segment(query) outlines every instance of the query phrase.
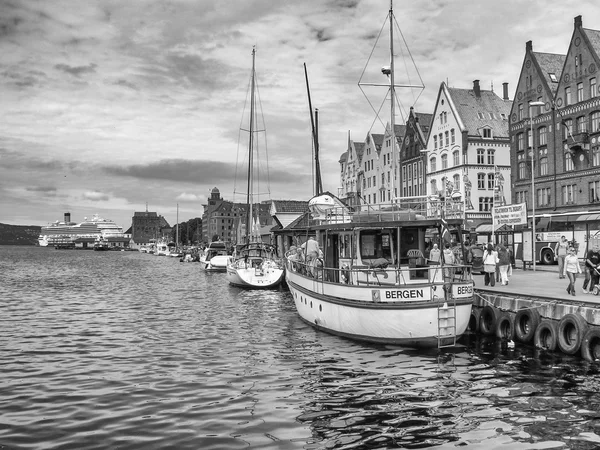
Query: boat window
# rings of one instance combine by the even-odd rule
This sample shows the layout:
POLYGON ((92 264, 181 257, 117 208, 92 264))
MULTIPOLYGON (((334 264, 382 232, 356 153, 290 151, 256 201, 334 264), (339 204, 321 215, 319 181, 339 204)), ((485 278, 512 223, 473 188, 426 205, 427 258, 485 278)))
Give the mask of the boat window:
POLYGON ((392 239, 388 230, 369 230, 367 231, 362 231, 360 235, 360 253, 362 261, 363 260, 384 258, 393 263, 392 246, 392 239))

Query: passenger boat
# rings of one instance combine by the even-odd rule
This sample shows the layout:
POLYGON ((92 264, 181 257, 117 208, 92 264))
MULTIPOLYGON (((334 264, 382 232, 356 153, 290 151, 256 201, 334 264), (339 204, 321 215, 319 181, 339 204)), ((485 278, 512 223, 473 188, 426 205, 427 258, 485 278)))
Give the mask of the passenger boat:
POLYGON ((225 243, 221 241, 215 241, 210 243, 201 256, 200 255, 199 261, 202 269, 211 272, 227 272, 227 264, 231 257, 228 253, 225 243))
POLYGON ((259 157, 257 145, 258 141, 256 134, 260 132, 265 133, 265 127, 260 131, 256 125, 256 103, 255 94, 257 90, 255 64, 256 48, 252 49, 252 64, 250 84, 250 108, 248 128, 243 130, 249 132, 248 147, 248 156, 245 235, 245 240, 233 257, 229 261, 226 270, 229 283, 238 287, 259 289, 274 288, 280 285, 284 278, 285 272, 283 262, 277 256, 275 246, 262 241, 262 237, 258 231, 260 227, 259 213, 259 207, 254 204, 254 185, 257 181, 259 157))
POLYGON ((107 240, 103 238, 97 238, 95 242, 94 241, 93 250, 96 251, 107 251, 111 249, 107 240))
MULTIPOLYGON (((288 254, 286 260, 286 280, 300 317, 309 324, 319 329, 345 337, 372 342, 421 347, 439 347, 453 346, 468 326, 473 300, 473 284, 469 269, 460 265, 430 264, 425 257, 427 247, 437 235, 442 244, 441 237, 462 247, 463 202, 437 197, 419 197, 395 198, 388 194, 388 202, 380 204, 361 202, 350 208, 328 195, 315 196, 309 203, 311 217, 305 233, 316 237, 322 251, 322 258, 308 257, 301 252, 288 254)), ((391 167, 398 167, 394 118, 395 114, 395 93, 393 34, 395 22, 391 0, 388 19, 390 26, 390 66, 380 70, 388 79, 387 87, 390 101, 390 141, 393 146, 391 167)), ((402 192, 396 175, 387 192, 402 192)), ((423 89, 422 85, 411 84, 402 87, 423 89)), ((358 85, 375 86, 380 84, 362 83, 362 75, 358 85)), ((391 174, 400 172, 392 169, 391 174)))
POLYGON ((332 208, 325 218, 319 214, 313 215, 307 233, 317 236, 324 257, 308 265, 304 259, 291 254, 286 259, 286 280, 300 317, 314 327, 339 335, 365 341, 423 347, 442 347, 455 345, 457 338, 465 332, 469 321, 473 299, 473 283, 466 265, 429 264, 426 258, 426 237, 450 233, 457 244, 461 244, 462 203, 415 197, 395 201, 387 205, 369 205, 369 209, 332 208))

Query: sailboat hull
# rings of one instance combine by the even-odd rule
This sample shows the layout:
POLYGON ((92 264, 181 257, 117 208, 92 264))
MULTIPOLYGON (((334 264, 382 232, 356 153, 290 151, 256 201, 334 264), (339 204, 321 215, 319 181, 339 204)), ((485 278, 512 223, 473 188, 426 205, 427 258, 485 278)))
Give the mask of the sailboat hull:
POLYGON ((280 285, 284 278, 285 274, 285 270, 278 267, 256 268, 258 267, 243 267, 243 261, 239 261, 227 266, 227 278, 230 284, 238 287, 264 289, 274 288, 280 285))

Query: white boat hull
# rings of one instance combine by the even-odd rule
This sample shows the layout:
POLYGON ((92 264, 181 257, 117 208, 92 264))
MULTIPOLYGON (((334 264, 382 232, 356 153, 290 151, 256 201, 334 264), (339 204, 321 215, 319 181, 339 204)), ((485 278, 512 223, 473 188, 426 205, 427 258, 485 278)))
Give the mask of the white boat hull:
POLYGON ((201 269, 206 271, 217 272, 226 272, 228 263, 231 257, 228 255, 218 255, 213 257, 208 261, 202 258, 200 259, 201 269))
POLYGON ((243 261, 237 261, 227 265, 227 278, 230 284, 241 287, 250 288, 266 289, 276 287, 280 285, 284 278, 285 270, 280 267, 274 262, 269 262, 262 267, 264 268, 246 267, 243 261))
POLYGON ((296 308, 301 318, 312 326, 334 334, 365 341, 424 347, 437 347, 439 340, 454 341, 454 333, 458 337, 464 333, 468 325, 471 312, 472 297, 457 299, 455 311, 444 307, 443 293, 436 292, 443 287, 430 285, 398 286, 352 286, 327 282, 304 276, 295 272, 286 271, 286 280, 293 297, 296 308), (442 300, 438 300, 438 295, 442 295, 442 300))

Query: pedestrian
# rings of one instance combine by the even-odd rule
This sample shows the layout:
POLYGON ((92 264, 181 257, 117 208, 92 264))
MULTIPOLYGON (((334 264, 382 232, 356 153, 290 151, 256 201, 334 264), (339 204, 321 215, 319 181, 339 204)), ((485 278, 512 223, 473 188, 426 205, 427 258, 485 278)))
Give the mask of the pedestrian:
MULTIPOLYGON (((446 266, 450 266, 455 264, 456 260, 455 256, 450 243, 446 243, 445 248, 443 252, 444 264, 446 266)), ((444 268, 444 275, 446 279, 452 279, 454 272, 454 268, 444 268)))
POLYGON ((582 272, 579 263, 577 256, 573 247, 569 247, 568 254, 565 261, 563 272, 563 277, 566 276, 569 280, 569 284, 566 291, 575 297, 575 283, 577 276, 577 274, 582 272))
POLYGON ((555 260, 558 261, 558 266, 559 278, 564 278, 563 274, 564 270, 564 262, 566 257, 568 253, 569 244, 565 236, 563 235, 560 240, 555 246, 554 253, 555 251, 555 260))
POLYGON ((491 285, 492 287, 495 286, 495 278, 496 266, 498 262, 498 253, 494 249, 492 244, 488 243, 487 247, 483 255, 484 275, 484 280, 485 286, 491 285))
POLYGON ((589 250, 586 256, 585 267, 586 265, 586 280, 584 281, 583 288, 584 293, 589 293, 593 291, 595 285, 599 284, 599 277, 596 270, 600 264, 600 246, 596 243, 594 243, 591 250, 589 250), (588 282, 590 283, 588 289, 588 282))
POLYGON ((439 264, 440 262, 441 256, 441 252, 439 248, 438 249, 438 244, 433 244, 433 247, 430 252, 429 259, 433 264, 439 264))
POLYGON ((504 245, 500 244, 498 246, 498 264, 500 275, 502 285, 508 285, 508 272, 510 265, 510 255, 508 249, 504 245))

